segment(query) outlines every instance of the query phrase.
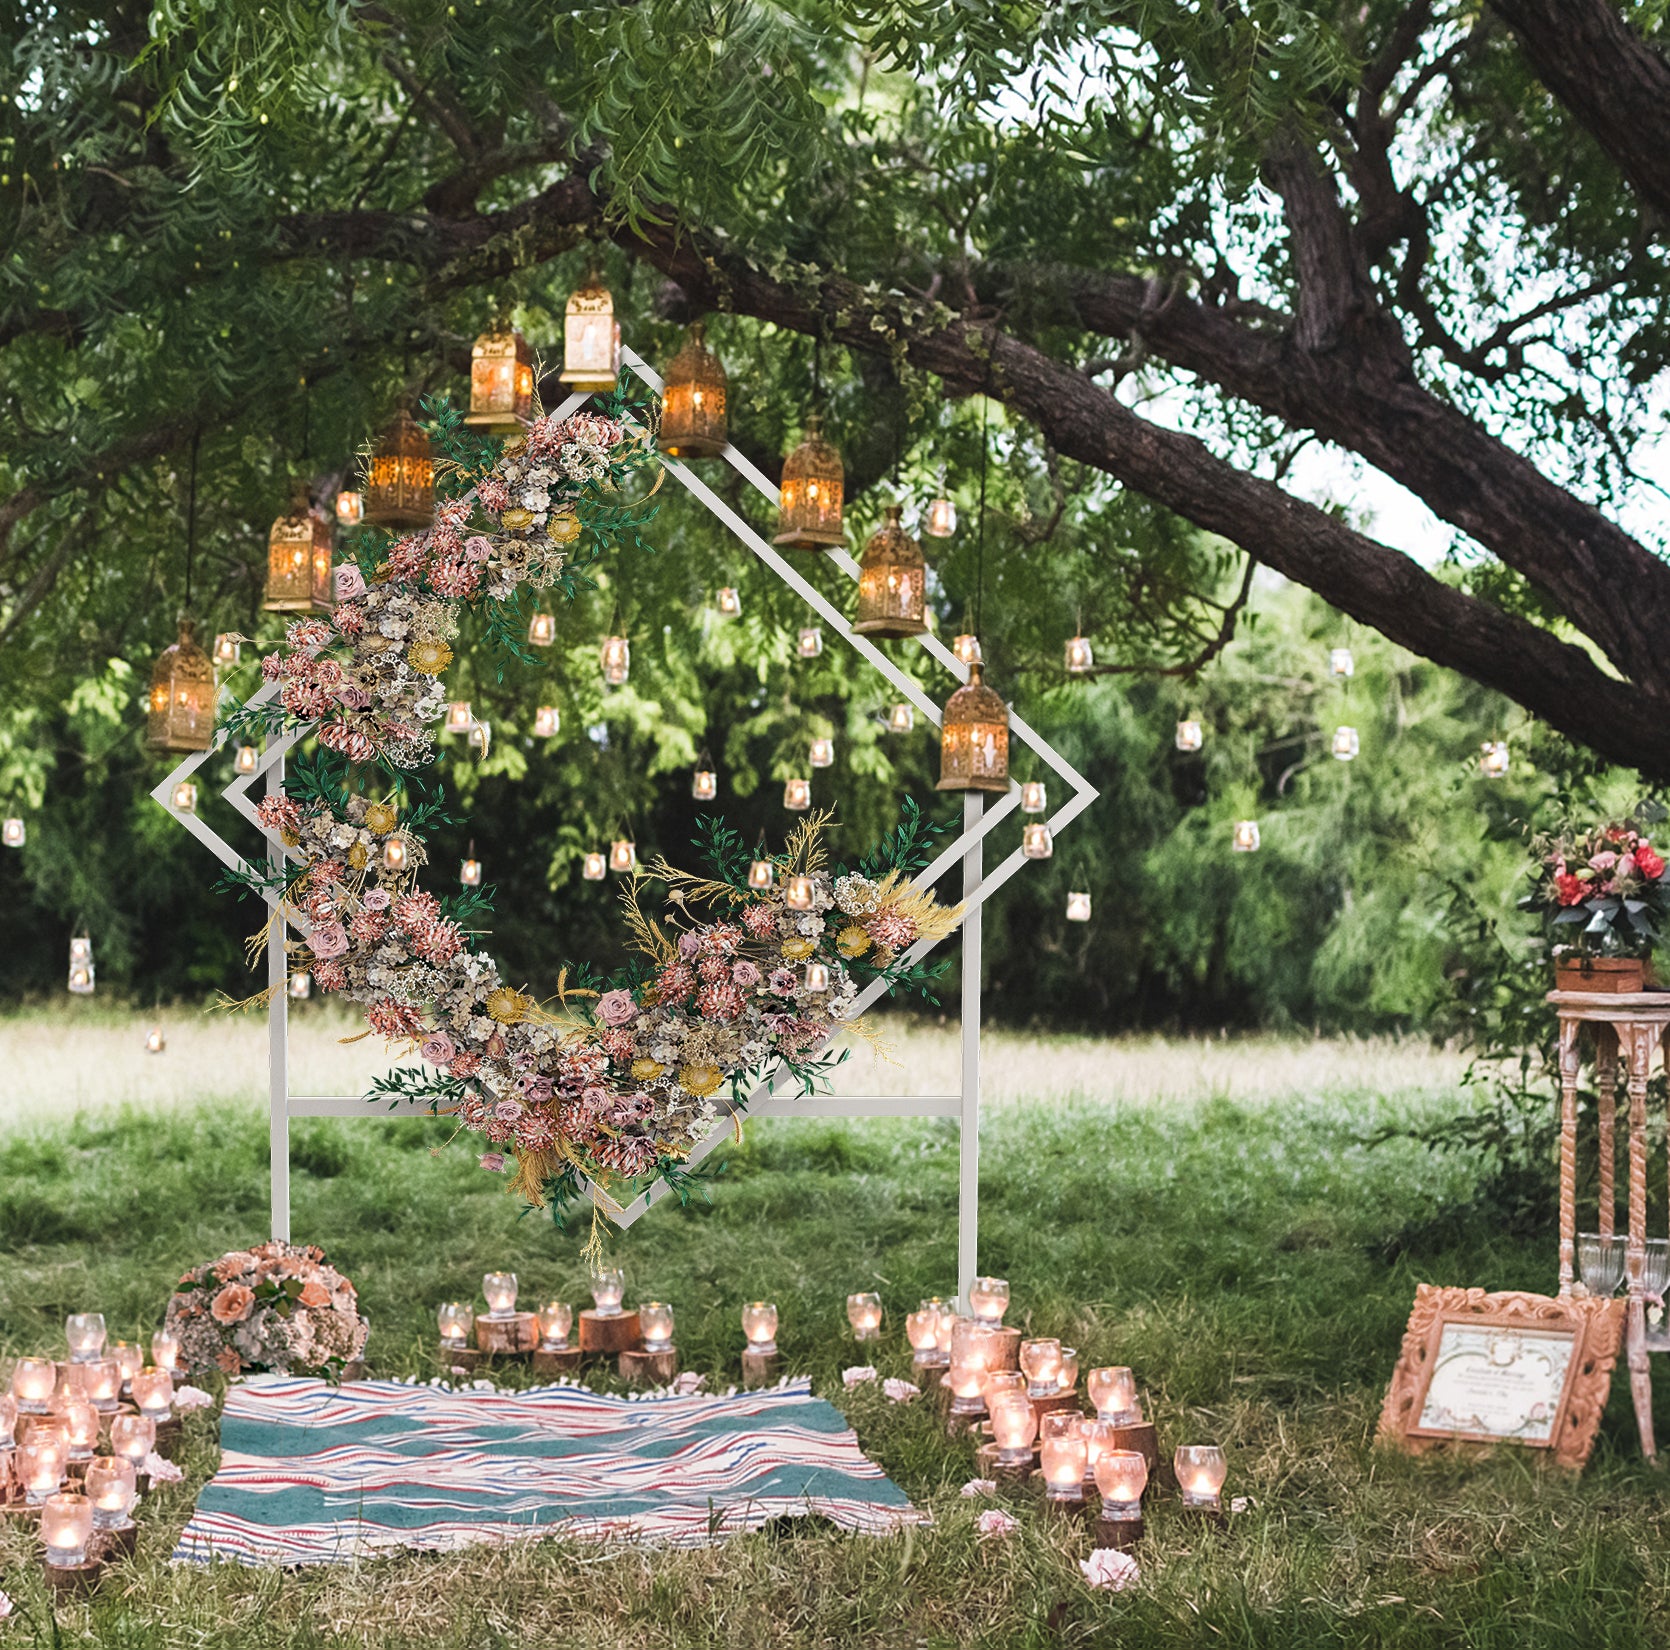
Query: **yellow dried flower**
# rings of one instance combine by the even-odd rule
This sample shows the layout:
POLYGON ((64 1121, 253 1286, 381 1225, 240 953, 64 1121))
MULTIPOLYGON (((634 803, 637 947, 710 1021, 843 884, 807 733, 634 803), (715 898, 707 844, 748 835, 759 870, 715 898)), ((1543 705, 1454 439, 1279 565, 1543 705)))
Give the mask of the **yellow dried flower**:
POLYGON ((571 512, 551 513, 546 526, 546 536, 552 542, 561 545, 573 543, 581 534, 581 525, 577 516, 571 512))
POLYGON ((837 948, 845 958, 858 958, 871 948, 871 936, 861 927, 853 925, 842 930, 837 939, 837 948))
POLYGON ((519 531, 529 527, 533 521, 533 512, 519 507, 505 510, 500 517, 500 523, 507 531, 519 531))
POLYGON ((812 955, 816 948, 814 939, 803 936, 790 936, 782 941, 780 949, 783 956, 791 960, 800 960, 812 955))
POLYGON ((282 842, 291 847, 299 847, 301 840, 300 834, 292 827, 285 826, 280 828, 279 833, 282 842))
POLYGON ((362 870, 368 865, 370 857, 369 850, 363 842, 355 842, 348 851, 346 858, 350 867, 357 870, 362 870))
POLYGON ((387 802, 374 802, 367 807, 364 820, 366 829, 378 836, 386 835, 393 831, 398 819, 398 813, 395 806, 387 802))
POLYGON ((661 1077, 666 1069, 663 1064, 649 1057, 639 1057, 633 1061, 630 1068, 631 1075, 636 1081, 649 1082, 661 1077))
POLYGON ((692 1063, 683 1067, 679 1074, 680 1085, 686 1092, 703 1099, 711 1094, 723 1083, 723 1074, 718 1066, 706 1063, 692 1063))
POLYGON ((439 675, 452 662, 453 653, 450 647, 443 642, 435 640, 415 642, 408 650, 406 657, 412 668, 422 674, 433 676, 439 675))
POLYGON ((485 1006, 487 1016, 502 1024, 512 1024, 524 1019, 531 1005, 531 999, 509 987, 502 986, 489 993, 485 1006))

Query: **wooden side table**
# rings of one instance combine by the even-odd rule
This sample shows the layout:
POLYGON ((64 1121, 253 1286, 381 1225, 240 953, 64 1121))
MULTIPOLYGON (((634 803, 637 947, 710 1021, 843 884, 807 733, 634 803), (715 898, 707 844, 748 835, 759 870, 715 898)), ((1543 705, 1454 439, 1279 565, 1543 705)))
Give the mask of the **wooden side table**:
POLYGON ((1584 1028, 1589 1028, 1595 1062, 1599 1159, 1597 1229, 1602 1237, 1614 1236, 1616 1089, 1620 1055, 1623 1063, 1628 1101, 1628 1204, 1625 1270, 1627 1285, 1626 1349, 1632 1394, 1643 1453, 1650 1461, 1656 1458, 1642 1273, 1646 1251, 1647 1203, 1646 1171, 1648 1154, 1646 1100, 1653 1059, 1670 1027, 1670 993, 1606 993, 1551 991, 1546 998, 1558 1013, 1561 1084, 1561 1127, 1559 1193, 1559 1294, 1570 1295, 1575 1281, 1577 1100, 1584 1028))

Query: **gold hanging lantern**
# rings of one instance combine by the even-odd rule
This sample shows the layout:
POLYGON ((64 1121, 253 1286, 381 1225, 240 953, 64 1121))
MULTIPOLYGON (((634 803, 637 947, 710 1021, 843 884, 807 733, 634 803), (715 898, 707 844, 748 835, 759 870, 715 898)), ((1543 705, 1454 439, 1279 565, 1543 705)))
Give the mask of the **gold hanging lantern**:
POLYGON ((289 513, 276 519, 269 533, 268 570, 262 606, 268 611, 284 612, 326 611, 332 606, 332 532, 329 522, 310 507, 305 491, 298 489, 289 513))
POLYGON ((971 664, 968 682, 953 694, 944 708, 941 736, 942 768, 936 788, 945 791, 1008 791, 1008 711, 1003 699, 983 683, 983 667, 978 660, 971 664))
POLYGON ((620 326, 615 318, 612 295, 594 274, 570 296, 566 309, 564 333, 564 367, 559 381, 577 391, 604 392, 615 390, 620 366, 620 326))
POLYGON ((896 504, 886 507, 884 525, 868 540, 861 558, 857 615, 853 628, 856 633, 890 637, 908 637, 925 632, 925 560, 920 545, 900 525, 901 510, 896 504))
POLYGON ((463 422, 497 436, 517 433, 532 412, 534 381, 532 352, 521 333, 512 329, 486 331, 475 340, 472 350, 470 408, 463 422))
POLYGON ((842 511, 844 492, 844 469, 839 452, 821 437, 821 418, 815 412, 809 416, 805 436, 784 460, 780 489, 779 529, 774 542, 788 547, 815 550, 840 546, 843 542, 842 511))
POLYGON ((148 704, 147 743, 155 751, 200 751, 209 749, 214 729, 216 693, 213 664, 194 639, 195 625, 190 617, 181 616, 177 641, 162 651, 153 670, 148 704))
POLYGON ((364 518, 374 525, 386 527, 428 527, 434 516, 434 457, 428 436, 403 407, 367 461, 364 518))
POLYGON ((709 458, 721 455, 728 444, 727 421, 727 382, 722 362, 705 346, 705 327, 698 321, 667 368, 662 399, 662 412, 659 446, 669 455, 681 458, 709 458))

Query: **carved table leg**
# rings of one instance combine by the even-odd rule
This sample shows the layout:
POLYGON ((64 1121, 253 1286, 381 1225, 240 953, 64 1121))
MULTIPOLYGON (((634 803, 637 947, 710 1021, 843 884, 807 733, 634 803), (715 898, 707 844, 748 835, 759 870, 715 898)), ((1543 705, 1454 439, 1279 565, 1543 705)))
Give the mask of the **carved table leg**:
POLYGON ((1610 1238, 1615 1232, 1615 1096, 1619 1048, 1616 1034, 1609 1025, 1597 1024, 1595 1028, 1598 1132, 1598 1190, 1597 1231, 1602 1238, 1610 1238))
POLYGON ((1629 1130, 1629 1198, 1626 1273, 1628 1282, 1627 1355, 1632 1393, 1644 1456, 1650 1461, 1657 1457, 1651 1409, 1651 1382, 1648 1355, 1645 1346, 1645 1307, 1642 1282, 1646 1233, 1646 1168, 1647 1164, 1646 1095, 1651 1058, 1658 1039, 1658 1028, 1650 1025, 1630 1025, 1622 1028, 1628 1065, 1629 1130))
POLYGON ((1570 1295, 1574 1278, 1576 1140, 1576 1099, 1580 1062, 1579 1038, 1582 1023, 1562 1015, 1560 1023, 1561 1117, 1559 1183, 1559 1293, 1562 1297, 1570 1295))

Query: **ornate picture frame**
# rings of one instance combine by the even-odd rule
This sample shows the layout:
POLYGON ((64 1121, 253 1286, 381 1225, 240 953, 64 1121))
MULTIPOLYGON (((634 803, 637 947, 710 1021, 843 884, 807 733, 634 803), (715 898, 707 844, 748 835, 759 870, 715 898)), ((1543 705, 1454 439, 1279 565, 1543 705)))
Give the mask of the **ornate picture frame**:
POLYGON ((1626 1304, 1620 1300, 1549 1296, 1419 1284, 1381 1415, 1376 1441, 1416 1454, 1453 1445, 1487 1446, 1506 1443, 1549 1450, 1560 1466, 1581 1471, 1592 1449, 1623 1337, 1626 1304))

